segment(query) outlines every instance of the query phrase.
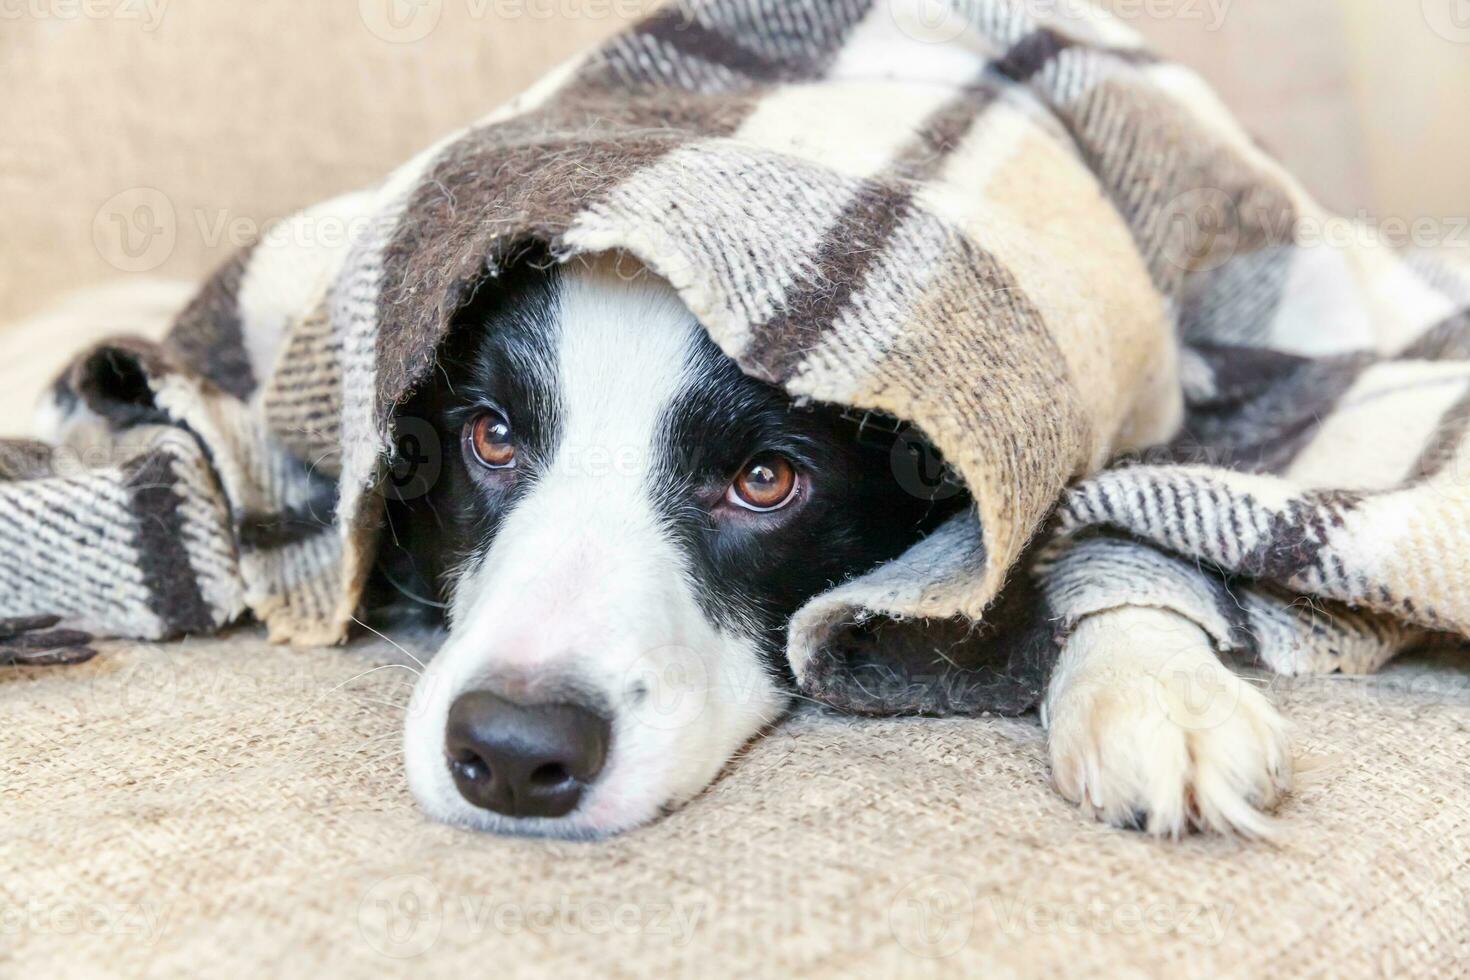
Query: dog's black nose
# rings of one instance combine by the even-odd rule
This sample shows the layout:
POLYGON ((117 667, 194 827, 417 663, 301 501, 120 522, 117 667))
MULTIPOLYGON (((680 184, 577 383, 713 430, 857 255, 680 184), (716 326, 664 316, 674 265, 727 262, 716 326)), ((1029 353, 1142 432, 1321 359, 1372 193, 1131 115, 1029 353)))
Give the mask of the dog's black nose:
POLYGON ((450 707, 446 735, 448 763, 459 792, 470 804, 507 815, 521 817, 560 817, 571 811, 577 804, 584 790, 601 772, 611 731, 606 719, 585 708, 571 704, 521 705, 484 691, 461 694, 450 707))

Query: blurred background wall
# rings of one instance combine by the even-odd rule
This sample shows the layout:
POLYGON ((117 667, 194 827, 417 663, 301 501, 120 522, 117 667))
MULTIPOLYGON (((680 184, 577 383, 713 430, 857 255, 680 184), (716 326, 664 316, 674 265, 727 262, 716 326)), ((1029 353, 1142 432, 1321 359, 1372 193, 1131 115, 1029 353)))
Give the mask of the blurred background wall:
MULTIPOLYGON (((1325 204, 1349 215, 1365 210, 1379 217, 1438 218, 1470 216, 1470 0, 1159 0, 1131 0, 1135 8, 1173 10, 1173 16, 1130 17, 1130 22, 1165 52, 1202 72, 1270 149, 1287 162, 1325 204)), ((1102 0, 1121 10, 1130 9, 1130 0, 1102 0)))
MULTIPOLYGON (((0 323, 42 308, 69 290, 126 275, 200 277, 263 223, 324 197, 371 181, 440 134, 478 117, 556 63, 656 6, 647 0, 0 0, 0 323)), ((1470 0, 1100 0, 1172 55, 1202 70, 1246 121, 1329 205, 1341 211, 1407 218, 1470 215, 1470 0)))

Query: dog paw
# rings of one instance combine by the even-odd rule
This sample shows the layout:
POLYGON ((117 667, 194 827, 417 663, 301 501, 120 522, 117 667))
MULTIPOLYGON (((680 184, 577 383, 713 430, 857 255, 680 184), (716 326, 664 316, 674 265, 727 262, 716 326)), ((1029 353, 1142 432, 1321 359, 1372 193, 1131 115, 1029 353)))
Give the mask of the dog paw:
POLYGON ((1089 814, 1112 825, 1175 838, 1195 829, 1267 838, 1274 827, 1268 812, 1290 788, 1292 757, 1287 724, 1262 693, 1221 664, 1203 630, 1177 614, 1149 608, 1127 608, 1094 615, 1080 623, 1063 650, 1044 707, 1053 777, 1059 792, 1089 814))

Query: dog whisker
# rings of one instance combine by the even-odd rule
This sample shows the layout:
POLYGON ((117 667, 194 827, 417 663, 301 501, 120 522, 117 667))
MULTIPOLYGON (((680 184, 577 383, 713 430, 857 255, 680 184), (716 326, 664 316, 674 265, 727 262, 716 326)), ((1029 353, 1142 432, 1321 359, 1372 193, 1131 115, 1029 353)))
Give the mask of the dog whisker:
POLYGON ((428 599, 418 595, 405 587, 384 567, 380 569, 385 580, 398 592, 406 598, 421 605, 442 610, 450 609, 449 604, 428 599))
POLYGON ((390 637, 360 620, 355 616, 351 616, 352 621, 387 642, 417 664, 420 669, 427 670, 427 665, 407 649, 390 637))
POLYGON ((399 710, 403 710, 407 708, 409 702, 393 702, 382 699, 370 698, 356 698, 355 701, 360 704, 376 704, 399 710))
POLYGON ((422 676, 422 671, 406 664, 398 664, 394 663, 380 665, 359 673, 328 689, 326 693, 331 694, 362 678, 382 670, 395 669, 407 670, 416 676, 422 676))

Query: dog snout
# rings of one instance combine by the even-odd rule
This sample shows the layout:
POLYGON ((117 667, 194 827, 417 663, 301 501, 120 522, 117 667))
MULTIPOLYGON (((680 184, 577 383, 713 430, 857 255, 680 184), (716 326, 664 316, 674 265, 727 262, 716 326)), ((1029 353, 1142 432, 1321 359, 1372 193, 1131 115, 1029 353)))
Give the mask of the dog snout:
POLYGON ((605 762, 610 735, 609 721, 590 709, 573 703, 521 704, 487 691, 473 691, 458 696, 450 707, 446 732, 446 758, 458 791, 471 805, 513 817, 560 817, 575 809, 586 787, 595 782, 605 762))

